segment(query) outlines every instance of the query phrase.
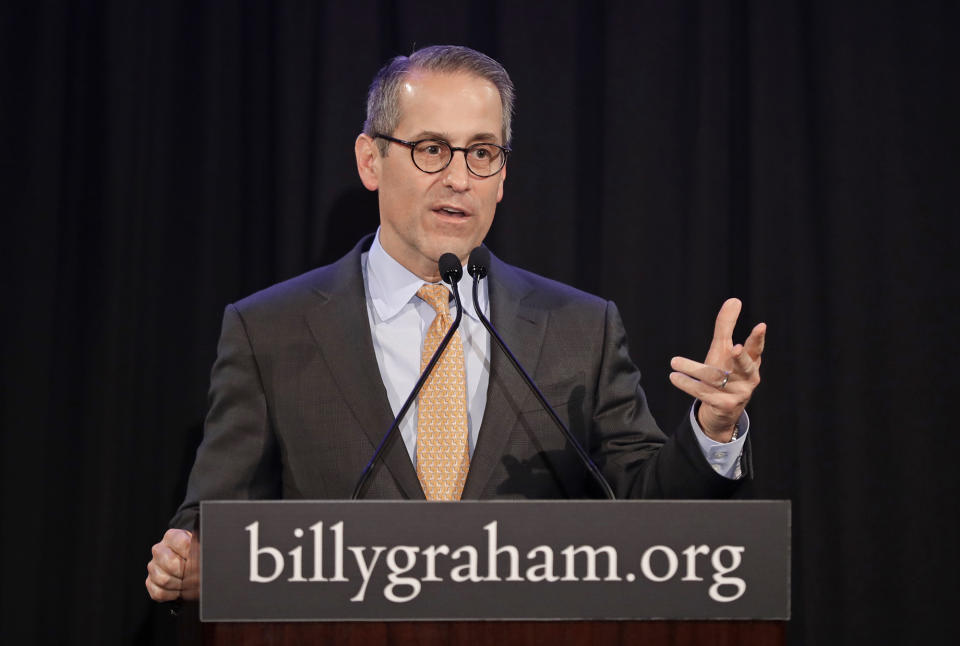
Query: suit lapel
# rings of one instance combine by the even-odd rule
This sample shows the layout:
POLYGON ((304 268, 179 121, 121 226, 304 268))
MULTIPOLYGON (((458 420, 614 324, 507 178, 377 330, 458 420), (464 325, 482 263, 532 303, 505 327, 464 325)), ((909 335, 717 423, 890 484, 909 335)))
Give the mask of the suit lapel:
MULTIPOLYGON (((478 498, 486 486, 495 468, 505 453, 508 441, 519 415, 533 398, 528 387, 495 343, 491 340, 490 374, 486 406, 478 438, 463 494, 464 499, 478 498)), ((488 285, 491 308, 491 322, 519 362, 531 376, 536 374, 546 329, 548 313, 530 303, 531 288, 521 274, 495 257, 491 257, 491 266, 488 285)))
MULTIPOLYGON (((376 361, 366 308, 360 258, 364 246, 370 242, 366 237, 351 253, 333 265, 314 288, 318 298, 318 304, 306 313, 307 323, 314 337, 345 402, 374 448, 378 447, 393 419, 393 415, 376 361)), ((385 448, 381 468, 387 468, 397 485, 408 498, 423 499, 424 495, 415 471, 403 444, 400 434, 396 431, 389 446, 385 448)))

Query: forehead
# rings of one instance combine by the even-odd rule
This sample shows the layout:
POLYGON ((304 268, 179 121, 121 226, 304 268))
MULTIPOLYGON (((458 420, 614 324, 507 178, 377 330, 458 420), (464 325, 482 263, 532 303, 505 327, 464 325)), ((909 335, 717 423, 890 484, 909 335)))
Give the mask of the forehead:
POLYGON ((422 133, 443 134, 455 144, 461 141, 492 137, 500 144, 502 128, 502 106, 499 92, 495 85, 486 79, 467 73, 439 73, 424 71, 413 71, 401 82, 399 96, 400 118, 397 129, 398 137, 413 137, 422 133))

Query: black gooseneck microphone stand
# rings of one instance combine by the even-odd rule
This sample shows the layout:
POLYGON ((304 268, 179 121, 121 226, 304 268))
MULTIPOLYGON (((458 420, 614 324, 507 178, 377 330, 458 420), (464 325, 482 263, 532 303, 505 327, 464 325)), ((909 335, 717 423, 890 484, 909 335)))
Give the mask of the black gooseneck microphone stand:
POLYGON ((608 499, 615 500, 614 492, 605 478, 580 443, 557 415, 534 382, 509 349, 506 344, 482 312, 479 302, 478 295, 479 282, 487 275, 490 261, 490 251, 484 247, 477 247, 471 252, 467 267, 468 272, 473 278, 473 301, 478 318, 513 366, 523 379, 557 427, 564 435, 576 451, 580 459, 602 489, 608 499))

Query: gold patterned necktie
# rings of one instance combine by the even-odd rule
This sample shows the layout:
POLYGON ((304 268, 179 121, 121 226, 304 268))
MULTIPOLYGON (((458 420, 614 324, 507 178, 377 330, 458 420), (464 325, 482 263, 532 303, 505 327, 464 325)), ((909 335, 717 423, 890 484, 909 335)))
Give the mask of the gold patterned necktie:
MULTIPOLYGON (((463 347, 459 331, 452 338, 418 396, 417 473, 427 500, 459 500, 463 489, 469 467, 469 457, 467 439, 466 386, 463 347)), ((452 323, 449 308, 449 291, 445 286, 437 284, 423 284, 416 295, 433 307, 437 313, 427 332, 422 352, 421 373, 425 368, 452 323)))

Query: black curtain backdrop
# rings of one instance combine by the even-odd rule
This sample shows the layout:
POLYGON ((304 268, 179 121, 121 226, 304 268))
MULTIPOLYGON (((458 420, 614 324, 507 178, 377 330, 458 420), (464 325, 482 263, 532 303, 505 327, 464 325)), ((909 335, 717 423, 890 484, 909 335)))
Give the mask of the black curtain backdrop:
POLYGON ((932 643, 948 634, 958 572, 958 509, 956 245, 958 223, 958 13, 957 2, 697 1, 410 2, 398 0, 197 2, 198 0, 4 3, 0 13, 0 141, 2 168, 2 536, 2 643, 167 643, 172 621, 145 595, 145 563, 180 499, 200 435, 209 375, 224 304, 337 257, 377 223, 376 200, 357 179, 351 145, 362 124, 366 86, 386 58, 427 44, 458 43, 481 49, 505 63, 518 88, 518 112, 506 193, 487 243, 504 259, 617 301, 658 420, 672 430, 688 403, 667 381, 671 355, 704 356, 716 311, 729 294, 744 299, 739 338, 759 319, 770 324, 763 383, 750 406, 757 473, 753 496, 793 500, 793 643, 932 643))

